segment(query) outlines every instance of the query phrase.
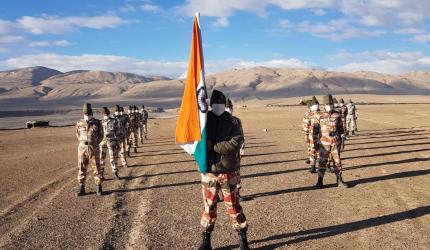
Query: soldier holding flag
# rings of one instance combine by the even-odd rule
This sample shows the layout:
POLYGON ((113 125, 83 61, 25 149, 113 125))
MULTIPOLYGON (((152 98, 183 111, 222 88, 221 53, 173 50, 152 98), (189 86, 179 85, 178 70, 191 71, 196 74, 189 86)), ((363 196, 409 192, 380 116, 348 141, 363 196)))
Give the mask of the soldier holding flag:
POLYGON ((224 201, 226 205, 234 226, 240 237, 240 249, 244 250, 249 249, 247 238, 247 224, 245 216, 239 203, 237 184, 240 164, 239 152, 243 139, 243 133, 239 122, 225 110, 226 106, 226 97, 222 92, 214 90, 210 102, 212 109, 209 113, 206 101, 206 88, 204 80, 204 68, 199 19, 198 13, 194 19, 193 34, 188 72, 179 116, 176 129, 176 143, 180 144, 188 153, 194 155, 201 175, 202 191, 204 203, 204 209, 201 220, 203 228, 202 240, 199 250, 211 249, 211 232, 213 231, 216 219, 217 198, 220 191, 224 193, 224 201))

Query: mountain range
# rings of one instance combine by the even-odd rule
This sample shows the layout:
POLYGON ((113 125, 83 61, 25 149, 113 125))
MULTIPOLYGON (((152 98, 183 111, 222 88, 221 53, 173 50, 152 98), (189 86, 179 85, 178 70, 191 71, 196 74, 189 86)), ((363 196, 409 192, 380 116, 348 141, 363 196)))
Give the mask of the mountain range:
MULTIPOLYGON (((0 72, 0 104, 4 106, 13 105, 13 106, 56 105, 66 103, 73 106, 86 101, 100 103, 125 102, 136 101, 167 107, 175 107, 179 106, 185 79, 172 79, 162 76, 143 76, 131 73, 81 70, 72 71, 63 73, 54 69, 39 66, 5 71, 0 72)), ((397 95, 430 95, 430 72, 413 72, 396 75, 392 75, 363 71, 350 73, 308 69, 274 68, 257 67, 246 69, 234 69, 206 76, 206 84, 209 91, 214 88, 221 90, 234 100, 266 99, 298 96, 321 95, 330 93, 338 95, 360 94, 397 95)))

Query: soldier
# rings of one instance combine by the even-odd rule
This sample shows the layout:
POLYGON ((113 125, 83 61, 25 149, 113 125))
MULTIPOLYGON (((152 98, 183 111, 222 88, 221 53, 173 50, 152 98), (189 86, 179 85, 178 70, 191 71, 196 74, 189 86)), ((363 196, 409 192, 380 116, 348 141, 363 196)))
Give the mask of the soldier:
POLYGON ((318 133, 319 125, 319 118, 321 114, 319 110, 319 102, 314 95, 310 103, 308 101, 309 111, 305 113, 303 120, 303 128, 305 135, 305 140, 307 144, 307 148, 308 158, 306 161, 307 164, 310 164, 310 173, 316 173, 316 162, 317 158, 318 148, 317 142, 318 142, 314 136, 318 133))
POLYGON ((224 194, 224 202, 227 206, 227 211, 231 218, 233 224, 233 228, 237 231, 240 238, 240 249, 249 249, 247 238, 247 226, 246 218, 240 205, 237 186, 238 178, 238 172, 240 168, 240 157, 239 155, 240 147, 243 142, 243 132, 238 119, 225 112, 226 98, 222 92, 214 90, 209 103, 213 110, 208 112, 207 119, 207 157, 209 169, 207 173, 201 175, 202 189, 204 204, 204 210, 201 220, 201 224, 204 229, 203 236, 203 240, 199 248, 201 250, 212 249, 210 240, 217 216, 217 198, 220 191, 224 194))
POLYGON ((121 163, 123 167, 127 168, 128 166, 126 158, 127 148, 127 127, 128 125, 127 118, 126 114, 123 114, 123 108, 118 105, 116 105, 115 112, 115 118, 117 119, 119 128, 118 131, 119 144, 120 152, 120 157, 121 163))
POLYGON ((128 113, 129 119, 129 129, 128 148, 128 155, 130 158, 130 149, 133 148, 134 148, 134 152, 137 153, 138 137, 138 118, 135 112, 135 108, 131 106, 129 108, 129 115, 128 113))
POLYGON ((79 174, 78 172, 79 189, 77 193, 77 196, 85 195, 85 184, 88 167, 90 161, 93 168, 95 183, 97 186, 97 195, 100 196, 102 195, 102 176, 100 168, 100 158, 99 145, 102 140, 104 136, 102 125, 100 120, 93 118, 93 112, 90 104, 86 103, 83 107, 84 118, 77 122, 76 127, 76 136, 79 142, 78 151, 78 162, 79 174))
POLYGON ((335 167, 334 172, 337 177, 337 185, 340 187, 348 187, 346 183, 343 181, 342 174, 342 166, 339 151, 338 142, 340 135, 344 133, 343 128, 341 117, 339 113, 335 111, 333 105, 334 105, 332 96, 328 95, 323 97, 323 103, 326 110, 320 115, 319 121, 320 129, 314 131, 319 141, 319 159, 318 180, 316 186, 318 188, 323 188, 323 178, 326 170, 329 164, 329 157, 330 155, 335 163, 335 167))
POLYGON ((346 134, 348 130, 347 127, 346 121, 347 119, 348 109, 346 106, 343 98, 342 97, 339 101, 339 111, 341 115, 342 122, 343 128, 344 133, 341 136, 341 149, 343 152, 344 148, 346 139, 346 134))
POLYGON ((142 105, 142 109, 140 110, 141 118, 141 123, 139 129, 139 135, 141 139, 141 143, 143 144, 143 134, 146 141, 147 137, 147 127, 148 113, 146 109, 145 111, 145 107, 146 106, 142 105))
POLYGON ((114 178, 119 180, 120 178, 118 174, 117 162, 118 160, 120 133, 119 129, 118 120, 110 116, 110 112, 107 107, 103 107, 103 117, 102 124, 104 133, 104 137, 100 145, 101 169, 101 174, 104 179, 104 170, 106 158, 106 150, 109 155, 110 163, 112 170, 113 175, 114 173, 114 178))
POLYGON ((357 115, 357 111, 355 105, 350 98, 348 105, 347 106, 348 111, 346 119, 347 127, 348 131, 347 129, 346 135, 349 135, 350 131, 352 135, 355 135, 355 132, 357 132, 357 127, 356 123, 357 115))

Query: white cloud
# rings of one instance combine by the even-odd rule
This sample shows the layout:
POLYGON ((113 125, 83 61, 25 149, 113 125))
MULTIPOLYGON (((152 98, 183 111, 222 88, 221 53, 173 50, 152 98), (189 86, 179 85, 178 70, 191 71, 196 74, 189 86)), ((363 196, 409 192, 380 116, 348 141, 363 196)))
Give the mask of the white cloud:
POLYGON ((414 37, 409 40, 410 41, 420 43, 429 43, 430 41, 430 34, 418 34, 420 35, 415 35, 414 37))
POLYGON ((413 71, 426 71, 430 70, 430 58, 421 52, 403 52, 381 51, 368 51, 356 53, 351 53, 344 51, 337 54, 329 56, 329 59, 335 61, 336 66, 330 67, 331 70, 352 72, 355 71, 374 71, 382 73, 395 74, 403 73, 413 71))
POLYGON ((114 28, 121 25, 134 22, 130 20, 125 20, 117 16, 113 15, 107 15, 88 17, 73 16, 69 17, 62 17, 43 15, 39 17, 24 16, 17 20, 18 25, 23 29, 31 33, 39 35, 42 34, 61 34, 68 33, 73 31, 77 28, 89 28, 93 29, 114 28))
POLYGON ((126 13, 132 12, 136 11, 136 9, 133 5, 129 4, 126 4, 120 8, 120 11, 126 13))
POLYGON ((4 20, 0 20, 0 35, 5 34, 9 34, 13 32, 15 28, 16 24, 10 21, 4 20))
POLYGON ((58 40, 56 41, 34 41, 30 43, 29 44, 30 47, 38 47, 55 46, 62 46, 60 47, 68 46, 72 45, 72 43, 66 40, 58 40))
MULTIPOLYGON (((81 69, 130 72, 145 75, 163 75, 173 77, 177 77, 187 70, 188 62, 182 61, 169 62, 167 61, 151 61, 121 56, 107 55, 90 55, 86 54, 77 56, 73 56, 54 54, 32 54, 13 58, 10 58, 0 62, 0 68, 6 69, 27 67, 41 65, 59 70, 64 72, 68 71, 81 69)), ((206 72, 214 73, 233 68, 249 68, 259 66, 276 67, 308 68, 312 67, 312 63, 300 61, 299 59, 292 58, 290 59, 280 59, 265 61, 251 61, 236 59, 228 59, 216 61, 206 61, 206 72)))
POLYGON ((314 36, 323 38, 335 41, 339 41, 359 37, 376 37, 381 35, 385 33, 385 31, 379 30, 370 30, 368 29, 355 27, 342 18, 338 20, 332 20, 327 23, 312 23, 308 21, 304 21, 296 25, 296 29, 300 32, 304 32, 312 34, 314 36))
POLYGON ((229 20, 225 17, 220 17, 222 18, 218 18, 214 23, 213 21, 213 26, 218 27, 227 27, 229 24, 229 20))
POLYGON ((140 8, 141 10, 149 12, 158 13, 162 11, 162 8, 156 5, 150 4, 151 3, 147 3, 140 6, 140 8))
POLYGON ((20 36, 14 36, 11 35, 7 36, 0 36, 0 43, 6 44, 7 43, 16 43, 24 41, 24 37, 20 36))
POLYGON ((399 29, 394 31, 395 34, 407 35, 414 34, 418 34, 425 33, 425 30, 420 28, 402 28, 404 29, 399 29))
POLYGON ((317 9, 313 10, 313 13, 318 16, 322 16, 326 14, 326 12, 322 9, 317 9))

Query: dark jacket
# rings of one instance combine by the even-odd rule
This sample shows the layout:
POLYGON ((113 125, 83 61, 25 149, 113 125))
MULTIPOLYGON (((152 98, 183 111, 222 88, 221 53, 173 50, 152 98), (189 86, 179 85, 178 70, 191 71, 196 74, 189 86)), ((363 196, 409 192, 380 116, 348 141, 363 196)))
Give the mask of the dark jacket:
POLYGON ((229 113, 225 112, 220 116, 216 116, 210 111, 207 116, 207 132, 208 144, 212 144, 212 148, 208 148, 207 155, 208 164, 211 173, 231 173, 240 169, 240 149, 244 141, 243 131, 240 120, 229 113))

